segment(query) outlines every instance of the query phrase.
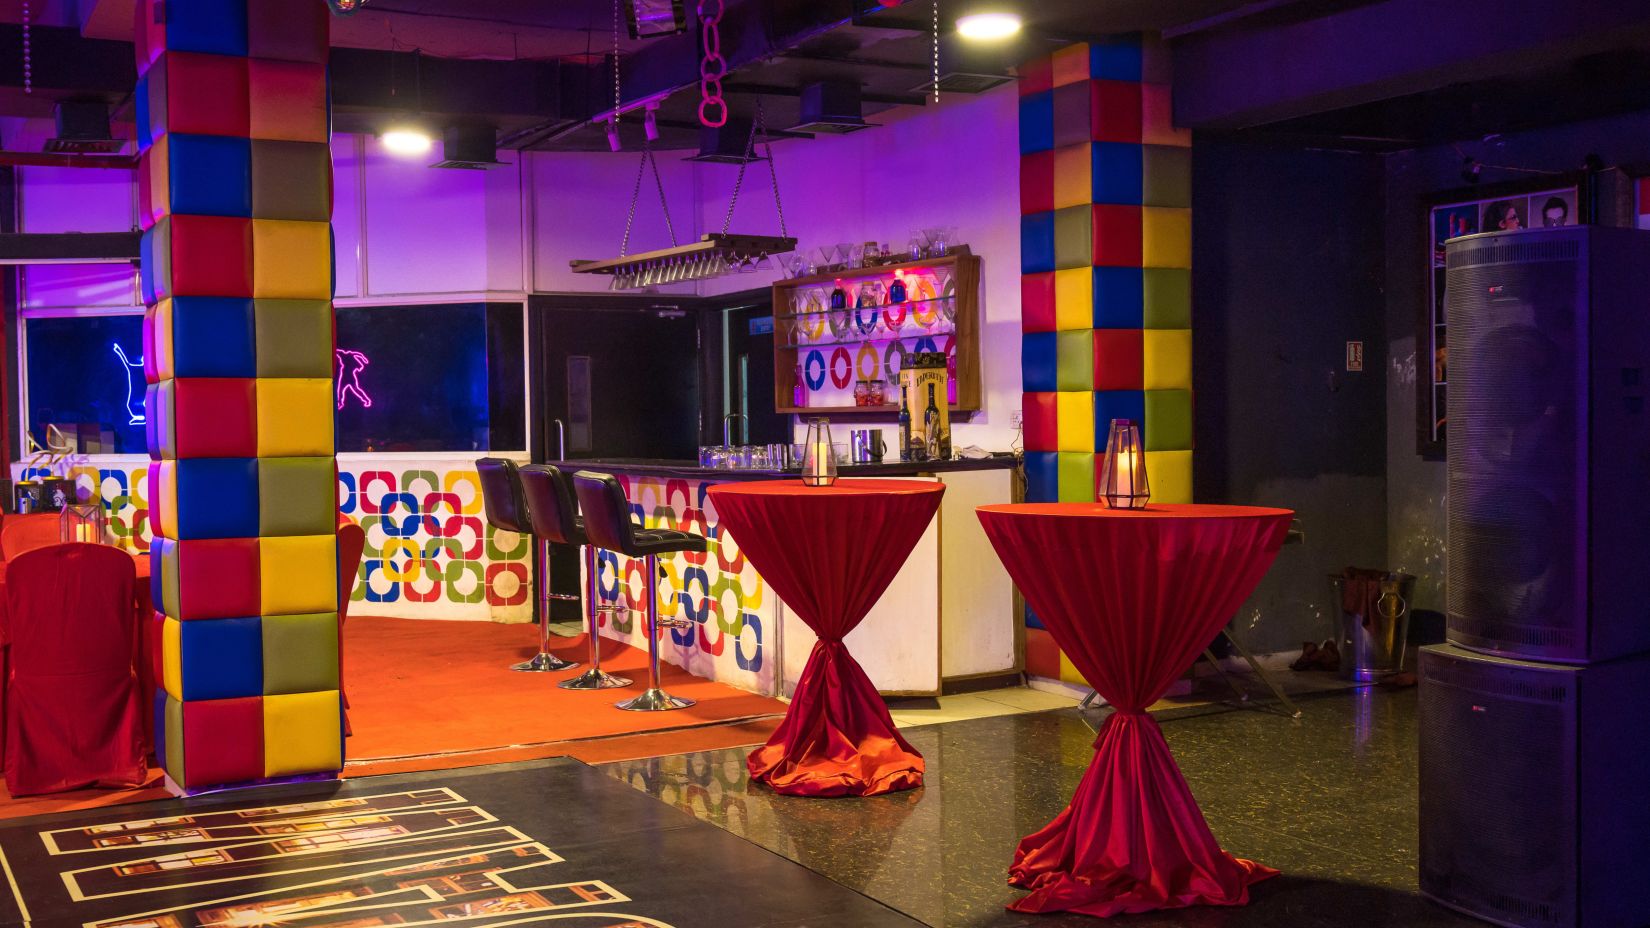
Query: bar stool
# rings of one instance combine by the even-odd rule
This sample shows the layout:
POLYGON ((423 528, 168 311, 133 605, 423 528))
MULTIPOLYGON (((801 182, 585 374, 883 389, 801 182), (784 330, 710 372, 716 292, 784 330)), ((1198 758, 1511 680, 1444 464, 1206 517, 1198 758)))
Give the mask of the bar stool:
POLYGON ((694 700, 671 696, 660 688, 658 629, 687 627, 691 623, 684 619, 660 620, 657 601, 658 555, 686 551, 707 551, 707 540, 702 536, 672 530, 640 528, 631 521, 627 499, 617 480, 609 475, 587 472, 574 474, 575 491, 584 517, 584 527, 589 544, 626 555, 645 559, 647 632, 649 648, 649 688, 633 699, 616 704, 618 708, 633 711, 665 711, 693 706, 694 700))
POLYGON ((617 609, 600 601, 596 581, 597 571, 595 548, 588 542, 570 481, 562 470, 552 465, 530 465, 519 470, 527 513, 535 533, 552 543, 577 546, 585 563, 586 579, 584 601, 589 640, 590 666, 583 674, 557 683, 558 687, 573 690, 616 688, 632 685, 630 679, 606 673, 600 666, 600 615, 614 613, 617 609))
POLYGON ((511 665, 511 670, 529 672, 550 672, 576 667, 576 663, 562 660, 549 652, 550 618, 546 595, 548 591, 548 568, 546 552, 528 519, 518 467, 514 461, 502 458, 482 458, 477 463, 486 519, 494 528, 530 536, 538 567, 540 596, 534 600, 540 623, 540 650, 531 660, 511 665))

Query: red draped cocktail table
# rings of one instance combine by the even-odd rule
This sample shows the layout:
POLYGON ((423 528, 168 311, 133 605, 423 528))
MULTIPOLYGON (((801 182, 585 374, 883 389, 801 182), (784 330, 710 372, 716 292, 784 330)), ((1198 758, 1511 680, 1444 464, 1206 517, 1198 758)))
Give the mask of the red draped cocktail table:
POLYGON ((1068 805, 1047 827, 1021 840, 1010 870, 1010 883, 1032 890, 1010 908, 1032 912, 1067 911, 1103 916, 1193 905, 1241 905, 1248 901, 1247 887, 1278 872, 1224 852, 1213 837, 1174 761, 1158 725, 1145 711, 1184 672, 1247 598, 1271 564, 1288 531, 1292 515, 1288 510, 1232 506, 1154 505, 1144 510, 1116 510, 1099 503, 991 505, 978 509, 985 531, 1011 576, 1075 668, 1115 710, 1098 731, 1095 756, 1068 805))
POLYGON ((905 480, 840 479, 830 487, 807 487, 799 481, 740 482, 717 485, 708 490, 720 522, 765 581, 818 636, 783 722, 767 743, 748 756, 750 775, 780 793, 810 796, 872 795, 921 786, 924 760, 898 732, 876 688, 843 644, 843 638, 864 618, 890 584, 935 515, 945 487, 942 483, 905 480))

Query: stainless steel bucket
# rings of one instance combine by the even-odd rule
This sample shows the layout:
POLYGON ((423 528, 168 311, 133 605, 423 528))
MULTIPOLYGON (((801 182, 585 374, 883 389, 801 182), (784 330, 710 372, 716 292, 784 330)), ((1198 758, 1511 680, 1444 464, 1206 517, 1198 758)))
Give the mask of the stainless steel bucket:
POLYGON ((1409 574, 1389 572, 1378 581, 1379 597, 1375 603, 1376 616, 1366 625, 1363 615, 1346 611, 1344 594, 1347 578, 1336 574, 1329 577, 1333 591, 1332 608, 1340 614, 1338 641, 1341 677, 1355 681, 1370 682, 1382 675, 1400 672, 1404 669, 1411 601, 1416 578, 1409 574))

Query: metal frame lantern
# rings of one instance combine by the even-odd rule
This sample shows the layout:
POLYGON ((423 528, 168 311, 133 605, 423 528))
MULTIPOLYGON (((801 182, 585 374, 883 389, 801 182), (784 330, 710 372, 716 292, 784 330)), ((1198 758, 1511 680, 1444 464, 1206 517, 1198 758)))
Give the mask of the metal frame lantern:
POLYGON ((59 517, 60 541, 66 543, 77 542, 102 544, 105 540, 106 518, 104 508, 100 499, 89 502, 75 502, 64 506, 59 517))
POLYGON ((1129 419, 1112 419, 1110 425, 1098 489, 1100 498, 1109 508, 1130 509, 1144 509, 1150 499, 1150 490, 1143 447, 1139 427, 1129 419))

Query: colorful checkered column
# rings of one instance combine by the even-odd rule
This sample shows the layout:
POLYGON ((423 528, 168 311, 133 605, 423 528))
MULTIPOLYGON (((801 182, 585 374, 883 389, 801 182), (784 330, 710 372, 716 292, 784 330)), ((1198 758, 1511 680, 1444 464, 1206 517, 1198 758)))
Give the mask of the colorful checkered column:
POLYGON ((1095 498, 1099 453, 1104 451, 1109 420, 1123 418, 1141 423, 1154 501, 1190 502, 1192 429, 1190 298, 1190 136, 1172 127, 1167 51, 1156 38, 1131 37, 1108 44, 1070 46, 1022 68, 1020 113, 1022 239, 1023 405, 1029 500, 1091 501, 1095 498))
POLYGON ((154 601, 163 614, 163 760, 174 786, 184 790, 338 771, 342 763, 337 620, 336 493, 333 434, 331 187, 327 69, 329 15, 321 0, 138 0, 137 23, 140 208, 146 228, 142 251, 148 413, 154 601))

